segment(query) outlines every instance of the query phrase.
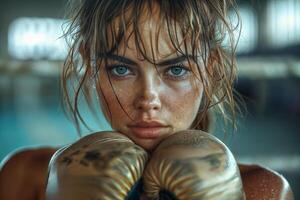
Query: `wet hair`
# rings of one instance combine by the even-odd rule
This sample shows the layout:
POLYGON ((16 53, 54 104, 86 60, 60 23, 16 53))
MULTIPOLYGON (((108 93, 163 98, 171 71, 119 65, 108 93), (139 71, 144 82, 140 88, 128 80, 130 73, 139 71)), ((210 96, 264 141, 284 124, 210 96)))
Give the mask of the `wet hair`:
MULTIPOLYGON (((68 22, 65 34, 70 48, 64 64, 62 76, 62 85, 65 104, 70 117, 74 122, 78 131, 81 124, 88 126, 79 108, 80 98, 82 93, 88 105, 92 106, 91 82, 102 84, 97 75, 99 68, 107 63, 107 56, 112 53, 119 54, 118 49, 121 43, 128 39, 125 34, 130 30, 130 37, 134 37, 135 45, 139 55, 150 62, 155 63, 151 56, 155 52, 159 51, 158 46, 158 37, 156 37, 156 43, 151 46, 152 53, 146 52, 145 43, 141 34, 140 26, 142 19, 145 15, 151 17, 154 8, 158 8, 159 21, 157 25, 159 30, 167 26, 167 33, 173 47, 177 54, 186 56, 191 55, 191 59, 196 60, 197 69, 200 74, 199 78, 203 84, 204 90, 203 99, 195 119, 192 124, 191 129, 208 130, 209 118, 209 113, 220 113, 225 122, 230 121, 234 126, 237 112, 233 85, 237 74, 235 55, 236 43, 233 32, 238 28, 238 24, 233 24, 230 19, 231 14, 238 16, 235 0, 117 0, 70 0, 67 18, 68 22), (178 34, 184 39, 179 39, 178 34)), ((101 90, 97 92, 101 95, 101 90)))

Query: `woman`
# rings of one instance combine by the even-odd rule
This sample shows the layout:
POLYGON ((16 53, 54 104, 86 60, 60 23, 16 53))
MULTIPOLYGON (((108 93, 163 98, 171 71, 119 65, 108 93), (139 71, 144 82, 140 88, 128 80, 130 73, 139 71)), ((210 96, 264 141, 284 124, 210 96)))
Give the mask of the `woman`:
MULTIPOLYGON (((71 47, 64 66, 64 72, 62 77, 66 103, 76 126, 79 132, 81 124, 88 126, 87 122, 81 116, 79 108, 80 99, 83 95, 93 111, 92 92, 95 90, 105 117, 113 129, 130 138, 133 142, 147 151, 152 152, 161 141, 177 132, 192 129, 208 131, 209 123, 208 113, 221 114, 226 122, 230 118, 234 126, 236 110, 233 94, 233 82, 236 77, 236 66, 234 52, 236 43, 233 37, 233 26, 227 18, 229 8, 235 11, 235 4, 233 0, 221 0, 149 1, 134 0, 130 1, 98 0, 71 2, 70 26, 65 35, 70 36, 71 47)), ((47 166, 50 158, 56 150, 50 149, 40 149, 21 152, 10 158, 3 167, 0 176, 0 199, 19 199, 20 195, 26 199, 44 199, 47 166), (15 189, 8 191, 7 187, 15 189)), ((293 199, 292 193, 285 179, 273 171, 257 166, 239 165, 245 193, 247 199, 293 199)))

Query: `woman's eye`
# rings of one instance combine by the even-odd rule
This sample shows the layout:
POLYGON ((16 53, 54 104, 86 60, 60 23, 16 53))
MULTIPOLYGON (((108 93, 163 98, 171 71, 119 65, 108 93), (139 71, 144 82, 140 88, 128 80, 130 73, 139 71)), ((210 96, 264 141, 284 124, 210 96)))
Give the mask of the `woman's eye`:
POLYGON ((167 71, 167 75, 172 77, 179 78, 184 76, 190 71, 189 69, 185 67, 180 65, 181 66, 173 66, 168 68, 167 71))
POLYGON ((112 75, 118 76, 122 77, 123 76, 129 75, 131 72, 129 68, 127 66, 123 65, 115 65, 117 66, 112 66, 108 67, 110 72, 112 73, 112 75))

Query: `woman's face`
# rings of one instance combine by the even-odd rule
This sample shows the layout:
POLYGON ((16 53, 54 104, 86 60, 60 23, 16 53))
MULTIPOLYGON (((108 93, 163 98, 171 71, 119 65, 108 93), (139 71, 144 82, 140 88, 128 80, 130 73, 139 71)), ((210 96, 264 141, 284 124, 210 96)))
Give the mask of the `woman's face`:
POLYGON ((176 52, 172 44, 166 29, 161 29, 158 39, 158 52, 155 47, 156 41, 157 18, 150 18, 144 20, 140 27, 142 36, 148 56, 155 61, 155 65, 142 58, 135 44, 135 40, 134 36, 128 36, 126 43, 121 44, 118 50, 119 54, 112 54, 108 60, 107 66, 101 66, 99 73, 99 80, 97 87, 99 92, 101 107, 108 121, 110 122, 113 129, 122 133, 130 138, 137 144, 147 150, 151 150, 164 138, 178 131, 189 129, 196 116, 202 98, 203 90, 202 83, 195 63, 190 58, 190 66, 186 56, 182 56, 176 52))

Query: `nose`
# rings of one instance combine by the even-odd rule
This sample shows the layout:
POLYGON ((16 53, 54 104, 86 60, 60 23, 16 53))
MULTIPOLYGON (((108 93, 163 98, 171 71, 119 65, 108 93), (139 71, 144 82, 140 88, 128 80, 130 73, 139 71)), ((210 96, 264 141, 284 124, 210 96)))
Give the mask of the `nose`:
POLYGON ((140 79, 142 80, 138 83, 137 89, 137 93, 136 98, 134 103, 137 110, 146 112, 149 111, 157 111, 161 109, 160 92, 160 81, 159 77, 155 77, 159 75, 154 74, 152 75, 149 74, 144 77, 140 79))

